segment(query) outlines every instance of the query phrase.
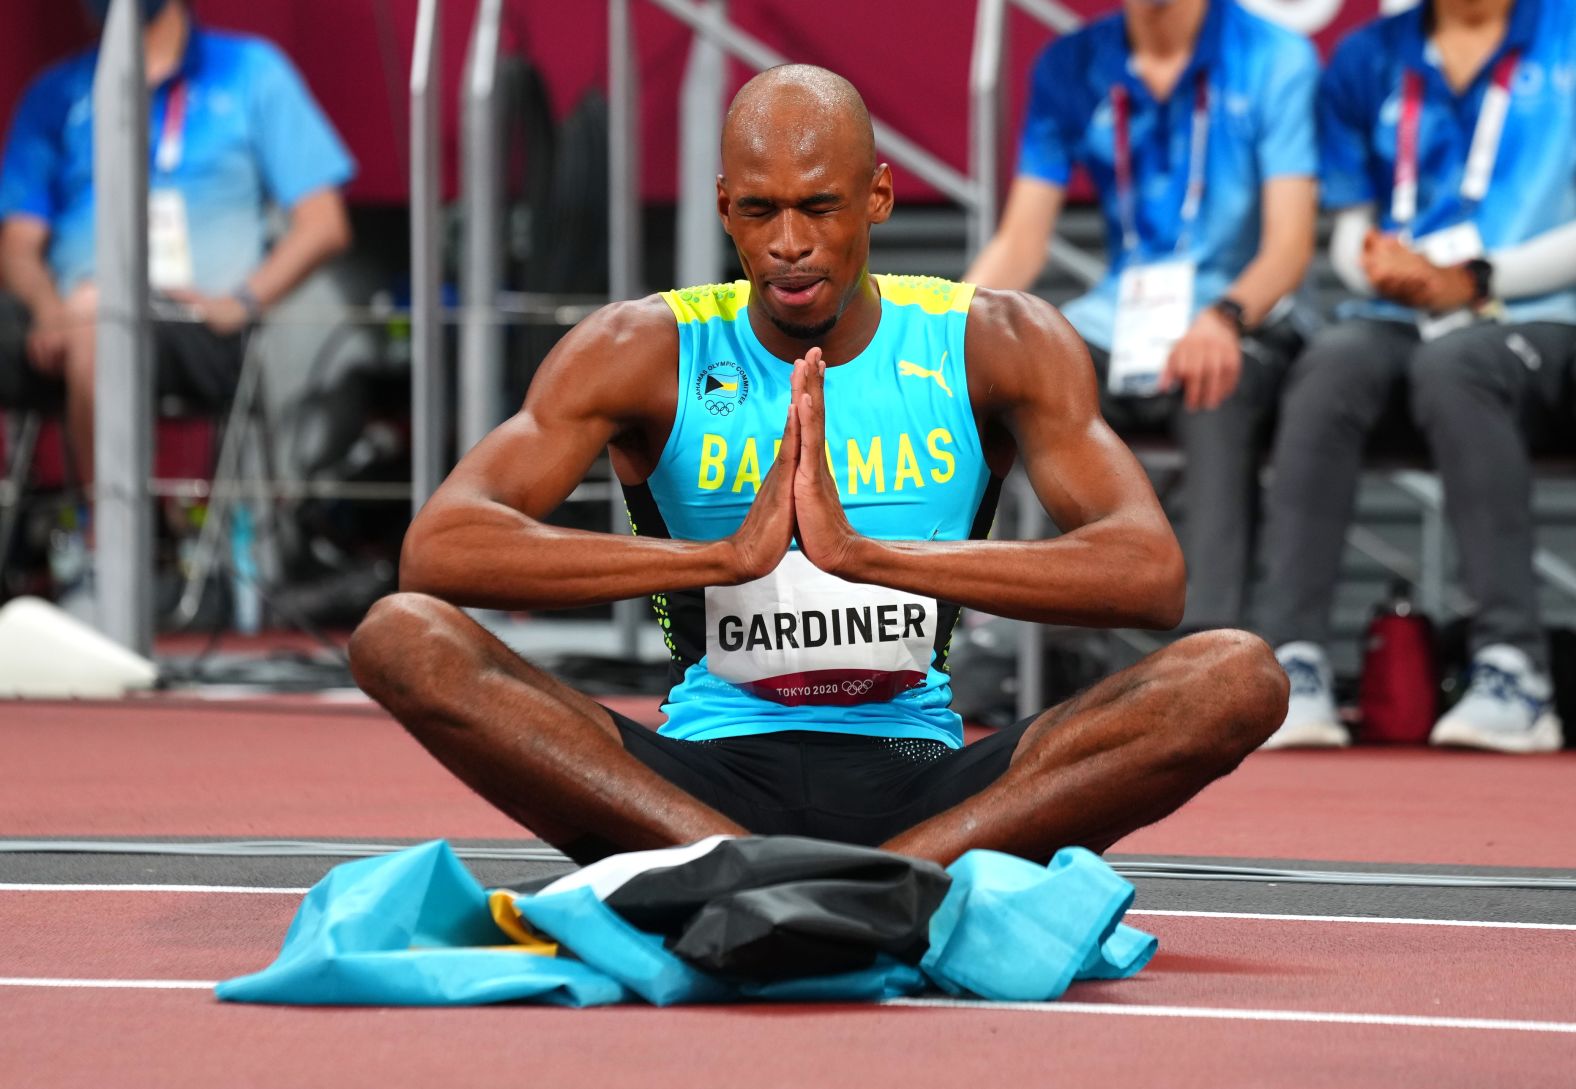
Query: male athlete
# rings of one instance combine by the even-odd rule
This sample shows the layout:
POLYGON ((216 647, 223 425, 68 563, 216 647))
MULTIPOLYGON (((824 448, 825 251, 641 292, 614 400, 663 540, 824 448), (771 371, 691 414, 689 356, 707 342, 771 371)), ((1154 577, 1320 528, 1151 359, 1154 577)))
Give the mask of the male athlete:
POLYGON ((717 205, 747 279, 608 306, 582 323, 545 360, 520 412, 468 453, 414 521, 403 547, 400 593, 378 602, 352 639, 355 678, 447 767, 499 808, 577 860, 689 842, 714 834, 793 833, 874 845, 945 864, 976 846, 1044 860, 1065 844, 1102 848, 1170 812, 1257 747, 1284 716, 1288 683, 1266 645, 1247 633, 1215 631, 1182 640, 1055 708, 965 749, 943 668, 958 606, 1040 623, 1170 628, 1182 616, 1184 571, 1177 544, 1141 469, 1100 418, 1091 362, 1079 338, 1051 307, 1029 296, 924 278, 873 277, 867 270, 869 233, 893 208, 891 170, 876 161, 869 115, 851 84, 824 69, 792 64, 756 76, 736 96, 725 122, 717 205), (585 605, 651 594, 679 673, 657 733, 610 711, 517 656, 462 612, 461 605, 530 610, 585 605), (566 497, 606 446, 627 495, 635 536, 562 529, 539 521, 566 497), (1000 481, 1017 457, 1062 534, 1049 541, 985 541, 1000 481))

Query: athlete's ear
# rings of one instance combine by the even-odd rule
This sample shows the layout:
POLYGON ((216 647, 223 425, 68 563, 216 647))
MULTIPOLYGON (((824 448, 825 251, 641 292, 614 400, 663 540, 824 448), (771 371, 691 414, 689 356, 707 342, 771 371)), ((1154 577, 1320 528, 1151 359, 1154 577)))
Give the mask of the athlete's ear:
POLYGON ((889 217, 894 205, 894 191, 892 174, 888 164, 882 163, 877 166, 872 179, 869 201, 869 222, 873 224, 884 223, 889 217))
POLYGON ((723 230, 731 237, 731 231, 729 227, 729 220, 730 200, 726 188, 724 176, 720 174, 716 178, 717 196, 717 210, 723 230))

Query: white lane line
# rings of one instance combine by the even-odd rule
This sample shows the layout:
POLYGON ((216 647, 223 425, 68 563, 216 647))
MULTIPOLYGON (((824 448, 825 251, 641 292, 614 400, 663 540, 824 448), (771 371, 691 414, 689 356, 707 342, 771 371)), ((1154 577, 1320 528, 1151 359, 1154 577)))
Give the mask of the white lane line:
POLYGON ((1068 1002, 1017 1002, 951 999, 947 998, 894 998, 881 1003, 890 1006, 1018 1012, 1073 1013, 1119 1016, 1364 1025, 1576 1034, 1576 1023, 1310 1011, 1215 1008, 1209 1007, 1159 1006, 1068 1002))
MULTIPOLYGON (((1576 1023, 1448 1017, 1202 1007, 1129 1005, 1065 1002, 1007 1002, 937 998, 897 998, 884 1001, 882 1005, 915 1008, 959 1009, 1010 1012, 1085 1014, 1116 1016, 1328 1024, 1339 1024, 1576 1034, 1576 1023)), ((89 979, 0 977, 0 987, 43 988, 182 990, 212 990, 218 981, 151 979, 89 979)))
POLYGON ((304 895, 309 889, 303 888, 195 885, 123 884, 100 884, 0 883, 0 892, 121 892, 284 895, 304 895))
POLYGON ((0 986, 10 987, 59 988, 142 989, 167 989, 171 990, 212 989, 217 985, 217 981, 144 979, 75 979, 53 978, 0 977, 0 986))
MULTIPOLYGON (((1284 922, 1341 923, 1561 931, 1576 931, 1576 924, 1419 918, 1258 913, 1184 910, 1130 909, 1125 917, 1169 917, 1284 922)), ((311 890, 306 887, 265 887, 198 885, 0 883, 0 892, 129 892, 219 894, 304 895, 311 890)))
POLYGON ((1541 923, 1506 921, 1483 921, 1416 918, 1347 916, 1199 911, 1130 909, 1125 917, 1143 916, 1234 919, 1271 921, 1348 923, 1516 929, 1563 931, 1576 931, 1576 924, 1541 923))

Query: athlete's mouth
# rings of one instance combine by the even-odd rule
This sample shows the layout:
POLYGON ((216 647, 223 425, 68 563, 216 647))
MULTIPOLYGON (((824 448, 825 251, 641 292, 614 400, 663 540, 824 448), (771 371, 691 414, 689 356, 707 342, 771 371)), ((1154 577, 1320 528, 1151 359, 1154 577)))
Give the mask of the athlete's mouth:
POLYGON ((788 306, 799 307, 809 304, 815 297, 821 284, 825 282, 824 277, 812 275, 794 275, 768 279, 768 287, 777 300, 788 306))

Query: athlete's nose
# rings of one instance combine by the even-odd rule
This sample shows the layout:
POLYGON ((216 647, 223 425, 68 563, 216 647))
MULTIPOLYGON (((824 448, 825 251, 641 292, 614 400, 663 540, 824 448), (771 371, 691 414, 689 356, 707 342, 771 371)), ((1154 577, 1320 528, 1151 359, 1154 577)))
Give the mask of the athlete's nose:
POLYGON ((772 258, 785 264, 792 265, 808 257, 813 250, 815 244, 797 211, 790 210, 778 218, 779 228, 772 239, 769 252, 772 258))

